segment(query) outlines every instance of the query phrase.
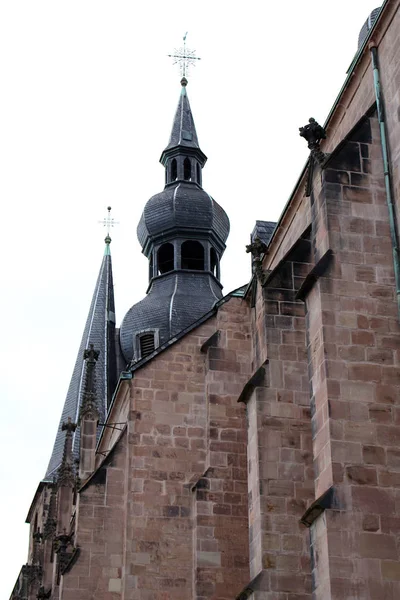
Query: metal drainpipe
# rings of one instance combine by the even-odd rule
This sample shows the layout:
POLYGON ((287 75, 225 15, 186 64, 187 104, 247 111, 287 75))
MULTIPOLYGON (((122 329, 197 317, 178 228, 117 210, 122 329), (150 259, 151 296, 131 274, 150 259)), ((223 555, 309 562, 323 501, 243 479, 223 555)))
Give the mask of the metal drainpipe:
POLYGON ((391 178, 388 156, 388 145, 386 131, 386 125, 380 79, 377 48, 371 46, 371 54, 377 110, 379 123, 382 154, 384 169, 384 178, 385 182, 386 198, 389 214, 390 233, 391 235, 393 259, 396 289, 398 312, 400 321, 400 262, 398 236, 398 231, 396 222, 395 207, 393 202, 391 178))

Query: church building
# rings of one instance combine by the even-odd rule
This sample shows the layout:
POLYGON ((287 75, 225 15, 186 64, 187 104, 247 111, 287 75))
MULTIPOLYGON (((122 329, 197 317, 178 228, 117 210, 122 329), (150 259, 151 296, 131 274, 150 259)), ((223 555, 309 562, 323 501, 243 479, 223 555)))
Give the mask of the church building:
POLYGON ((340 94, 322 127, 313 117, 298 132, 311 153, 278 222, 257 221, 246 248, 252 260, 251 281, 223 296, 219 267, 229 235, 229 215, 203 188, 203 168, 207 159, 200 147, 187 92, 187 79, 183 76, 170 138, 159 159, 165 170, 165 188, 146 202, 136 232, 149 265, 145 298, 130 308, 117 329, 109 235, 47 470, 32 500, 27 517, 30 528, 28 559, 19 574, 10 600, 399 600, 400 594, 400 272, 399 218, 400 208, 400 0, 387 0, 368 17, 360 33, 357 51, 340 94))

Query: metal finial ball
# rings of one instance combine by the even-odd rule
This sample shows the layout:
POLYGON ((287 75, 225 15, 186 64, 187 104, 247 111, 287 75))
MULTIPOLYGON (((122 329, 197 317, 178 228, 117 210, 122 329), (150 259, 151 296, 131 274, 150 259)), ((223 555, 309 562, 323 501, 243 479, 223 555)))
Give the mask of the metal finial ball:
POLYGON ((107 235, 104 241, 105 241, 106 244, 110 244, 111 242, 112 241, 110 236, 108 235, 107 235))
POLYGON ((109 211, 111 211, 111 206, 108 206, 107 209, 109 211))
POLYGON ((182 81, 180 82, 183 87, 186 87, 188 83, 188 79, 187 81, 186 77, 184 77, 180 80, 182 81))

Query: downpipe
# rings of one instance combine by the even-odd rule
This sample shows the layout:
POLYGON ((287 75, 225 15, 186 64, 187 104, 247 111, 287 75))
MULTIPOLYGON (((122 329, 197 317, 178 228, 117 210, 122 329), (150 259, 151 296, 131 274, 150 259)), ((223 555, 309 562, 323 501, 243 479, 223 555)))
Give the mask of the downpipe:
POLYGON ((398 230, 396 220, 395 207, 393 201, 391 176, 389 164, 388 151, 385 116, 381 86, 377 47, 370 47, 375 93, 380 133, 381 146, 384 169, 384 175, 386 199, 389 215, 389 220, 393 259, 395 279, 398 315, 400 321, 400 261, 398 235, 398 230))

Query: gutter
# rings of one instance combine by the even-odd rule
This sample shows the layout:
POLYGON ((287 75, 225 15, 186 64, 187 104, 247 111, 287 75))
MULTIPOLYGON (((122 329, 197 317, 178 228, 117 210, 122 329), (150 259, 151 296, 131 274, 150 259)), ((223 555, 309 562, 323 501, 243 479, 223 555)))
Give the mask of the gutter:
POLYGON ((389 150, 387 136, 387 130, 380 77, 377 46, 374 46, 370 48, 374 82, 374 86, 379 124, 382 156, 384 169, 384 175, 386 199, 389 215, 390 234, 391 238, 396 291, 397 303, 399 319, 400 321, 400 268, 399 239, 395 208, 393 200, 392 187, 392 183, 389 160, 389 150))

